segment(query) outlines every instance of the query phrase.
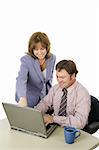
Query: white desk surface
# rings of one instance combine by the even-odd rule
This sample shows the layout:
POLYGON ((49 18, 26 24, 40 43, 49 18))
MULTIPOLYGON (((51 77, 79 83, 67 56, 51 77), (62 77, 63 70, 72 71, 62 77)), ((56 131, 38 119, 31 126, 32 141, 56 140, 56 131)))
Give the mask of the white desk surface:
POLYGON ((8 123, 7 119, 4 119, 0 121, 0 150, 91 150, 98 146, 99 144, 99 139, 89 134, 84 132, 85 131, 81 131, 81 136, 77 139, 76 140, 74 144, 66 144, 64 140, 64 137, 63 128, 59 127, 51 134, 49 138, 45 139, 44 138, 33 135, 29 135, 29 134, 18 131, 17 131, 10 129, 9 123, 8 123))

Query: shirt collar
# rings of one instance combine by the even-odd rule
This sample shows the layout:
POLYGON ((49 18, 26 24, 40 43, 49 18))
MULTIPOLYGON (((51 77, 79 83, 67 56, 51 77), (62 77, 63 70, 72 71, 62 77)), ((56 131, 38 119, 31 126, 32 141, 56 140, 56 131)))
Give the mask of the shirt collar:
MULTIPOLYGON (((78 82, 79 81, 75 81, 71 86, 67 88, 67 92, 70 93, 71 93, 73 89, 77 86, 78 82)), ((60 87, 59 88, 62 92, 62 88, 60 87)), ((58 84, 58 86, 59 86, 59 85, 58 84)))

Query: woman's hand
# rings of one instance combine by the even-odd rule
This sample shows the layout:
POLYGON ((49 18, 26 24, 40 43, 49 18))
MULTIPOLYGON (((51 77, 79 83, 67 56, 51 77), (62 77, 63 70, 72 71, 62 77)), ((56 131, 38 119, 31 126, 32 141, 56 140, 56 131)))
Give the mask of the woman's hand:
POLYGON ((27 101, 26 97, 21 97, 18 103, 18 105, 22 107, 26 107, 27 105, 27 101))

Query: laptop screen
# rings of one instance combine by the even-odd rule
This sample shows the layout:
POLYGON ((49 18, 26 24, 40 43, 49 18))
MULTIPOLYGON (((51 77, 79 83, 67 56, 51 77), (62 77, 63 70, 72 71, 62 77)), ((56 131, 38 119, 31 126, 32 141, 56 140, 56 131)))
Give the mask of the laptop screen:
POLYGON ((44 134, 46 134, 46 129, 44 124, 43 117, 41 112, 35 109, 27 107, 20 107, 17 105, 7 103, 3 103, 3 106, 5 111, 11 127, 14 127, 30 131, 31 132, 36 132, 44 134))
MULTIPOLYGON (((6 103, 2 103, 3 106, 9 122, 11 127, 11 128, 27 132, 27 133, 31 133, 44 137, 48 137, 48 133, 45 126, 42 113, 39 111, 35 109, 27 107, 21 107, 17 105, 13 104, 6 103)), ((51 126, 52 130, 51 128, 52 132, 56 127, 57 126, 53 126, 53 129, 51 126)), ((50 130, 49 135, 51 132, 50 130)))

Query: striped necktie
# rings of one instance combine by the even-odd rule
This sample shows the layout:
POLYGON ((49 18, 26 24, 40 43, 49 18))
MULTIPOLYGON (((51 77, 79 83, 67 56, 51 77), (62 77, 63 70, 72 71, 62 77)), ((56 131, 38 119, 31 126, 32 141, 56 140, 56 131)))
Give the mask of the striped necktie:
POLYGON ((62 89, 63 93, 61 100, 60 106, 58 114, 60 116, 66 116, 66 112, 67 100, 67 90, 68 89, 64 88, 62 89))

